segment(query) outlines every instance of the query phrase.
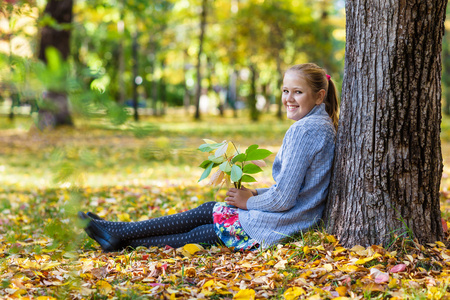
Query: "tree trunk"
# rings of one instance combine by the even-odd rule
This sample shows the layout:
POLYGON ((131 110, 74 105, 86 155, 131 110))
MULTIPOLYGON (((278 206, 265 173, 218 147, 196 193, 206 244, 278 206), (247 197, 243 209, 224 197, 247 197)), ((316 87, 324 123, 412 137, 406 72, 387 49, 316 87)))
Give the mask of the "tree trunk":
POLYGON ((199 48, 197 56, 197 64, 196 68, 197 72, 196 93, 195 104, 196 106, 195 119, 198 120, 200 119, 200 108, 201 86, 201 79, 202 81, 201 72, 201 56, 203 52, 203 45, 206 25, 207 7, 207 0, 202 0, 202 7, 200 21, 200 29, 199 44, 199 48))
MULTIPOLYGON (((447 115, 450 115, 450 36, 450 32, 446 31, 444 35, 443 47, 442 52, 443 67, 443 71, 442 82, 444 86, 443 88, 444 94, 444 100, 443 113, 447 115)), ((447 7, 448 11, 449 7, 447 7)))
POLYGON ((215 101, 217 105, 217 109, 219 110, 219 114, 222 118, 224 115, 224 104, 221 97, 220 93, 220 89, 219 87, 214 85, 213 81, 213 77, 217 76, 216 75, 215 70, 215 65, 212 61, 210 56, 207 56, 207 67, 208 71, 207 75, 208 79, 208 95, 213 95, 217 98, 211 100, 215 101))
POLYGON ((118 101, 122 106, 126 100, 126 91, 125 89, 126 85, 124 79, 124 75, 126 67, 125 64, 125 51, 124 47, 125 33, 124 35, 125 30, 124 13, 125 13, 124 6, 124 0, 119 2, 120 12, 120 18, 117 24, 117 29, 119 37, 120 36, 119 40, 118 49, 118 81, 119 97, 118 101))
MULTIPOLYGON (((13 75, 14 72, 13 63, 13 50, 12 43, 13 33, 12 29, 13 27, 13 23, 12 18, 14 5, 10 5, 8 7, 7 5, 8 13, 8 24, 10 29, 9 34, 6 35, 7 40, 9 47, 9 57, 10 71, 13 75)), ((10 94, 11 104, 9 118, 11 121, 14 120, 14 109, 16 106, 20 106, 20 97, 16 87, 12 82, 9 88, 10 88, 10 94)))
POLYGON ((158 51, 157 47, 156 42, 152 41, 150 43, 150 51, 152 54, 152 59, 150 65, 150 73, 152 74, 151 87, 151 97, 152 115, 157 117, 158 113, 157 109, 158 95, 158 82, 155 75, 156 74, 157 64, 157 51, 158 51))
POLYGON ((257 110, 256 103, 257 103, 256 96, 256 86, 257 72, 256 67, 254 64, 250 64, 251 78, 251 83, 250 94, 248 99, 248 103, 250 112, 250 117, 251 121, 258 121, 259 117, 259 111, 257 110))
MULTIPOLYGON (((277 57, 276 63, 277 67, 277 75, 278 73, 277 82, 277 86, 280 87, 282 86, 284 76, 280 75, 282 74, 281 65, 281 58, 277 57)), ((276 115, 279 120, 283 119, 282 109, 283 105, 282 102, 281 95, 276 95, 276 100, 277 110, 276 115)), ((278 92, 277 90, 276 93, 278 92)))
POLYGON ((442 168, 442 160, 440 139, 441 103, 441 49, 447 0, 425 1, 413 0, 405 1, 350 0, 346 2, 347 34, 345 69, 340 118, 333 175, 324 219, 328 231, 336 236, 344 246, 381 244, 385 246, 392 242, 394 234, 417 238, 420 243, 433 242, 443 237, 440 214, 439 191, 442 168))
POLYGON ((132 48, 133 66, 133 103, 134 115, 134 119, 136 122, 139 121, 139 115, 138 110, 139 104, 138 93, 137 88, 138 90, 138 85, 137 78, 139 73, 139 69, 138 62, 139 64, 138 51, 138 33, 136 32, 133 38, 132 48))
POLYGON ((161 60, 161 76, 159 82, 159 92, 161 104, 160 110, 160 114, 158 114, 162 116, 165 115, 167 106, 167 99, 166 86, 165 75, 166 69, 165 71, 166 65, 166 59, 164 56, 161 60))
MULTIPOLYGON (((68 103, 67 95, 65 91, 48 91, 44 97, 44 101, 45 107, 41 107, 39 111, 39 128, 55 127, 61 125, 73 125, 68 103)), ((54 47, 59 51, 63 59, 66 60, 70 53, 70 29, 60 30, 50 26, 45 26, 41 31, 41 36, 39 54, 39 59, 46 63, 47 62, 46 53, 46 49, 49 47, 54 47)), ((60 25, 66 26, 71 24, 72 20, 72 16, 73 0, 49 0, 43 14, 47 14, 55 20, 60 25)))
POLYGON ((184 91, 183 104, 187 115, 188 112, 189 114, 189 107, 191 103, 190 98, 190 94, 187 83, 186 77, 187 77, 186 72, 188 69, 188 57, 189 59, 188 51, 186 48, 183 52, 183 79, 184 77, 183 84, 184 91))
POLYGON ((233 68, 230 72, 228 79, 228 86, 227 90, 226 101, 233 110, 233 115, 236 119, 237 115, 237 105, 238 95, 237 86, 238 72, 237 70, 233 68))

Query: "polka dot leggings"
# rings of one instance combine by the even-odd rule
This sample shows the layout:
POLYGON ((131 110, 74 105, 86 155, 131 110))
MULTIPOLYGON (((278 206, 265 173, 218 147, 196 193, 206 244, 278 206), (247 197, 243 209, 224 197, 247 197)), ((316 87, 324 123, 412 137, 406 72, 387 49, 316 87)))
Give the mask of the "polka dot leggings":
POLYGON ((129 246, 133 247, 144 246, 148 247, 153 246, 163 246, 168 245, 172 247, 177 248, 189 243, 195 243, 207 245, 219 245, 221 241, 215 232, 213 222, 213 208, 216 202, 207 202, 191 210, 172 215, 160 217, 138 222, 113 222, 102 220, 91 220, 97 222, 100 226, 113 235, 119 238, 129 246))

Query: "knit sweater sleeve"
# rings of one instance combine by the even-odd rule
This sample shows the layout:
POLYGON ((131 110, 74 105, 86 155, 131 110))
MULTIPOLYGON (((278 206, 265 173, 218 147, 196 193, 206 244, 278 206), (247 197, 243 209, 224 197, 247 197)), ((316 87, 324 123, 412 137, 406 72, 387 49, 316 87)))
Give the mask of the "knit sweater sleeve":
POLYGON ((256 191, 257 191, 257 195, 261 195, 269 190, 269 188, 257 188, 256 191))
POLYGON ((287 132, 283 144, 283 152, 280 172, 275 179, 277 183, 261 194, 249 198, 247 204, 247 210, 256 210, 276 212, 286 211, 295 206, 300 189, 305 179, 305 175, 315 155, 323 144, 320 140, 322 134, 317 134, 316 130, 308 124, 299 125, 297 124, 292 126, 287 132))

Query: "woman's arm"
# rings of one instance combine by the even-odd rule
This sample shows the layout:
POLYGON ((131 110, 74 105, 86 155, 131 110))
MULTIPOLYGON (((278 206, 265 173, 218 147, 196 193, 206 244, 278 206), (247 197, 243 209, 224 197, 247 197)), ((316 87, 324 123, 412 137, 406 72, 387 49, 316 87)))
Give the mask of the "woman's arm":
POLYGON ((253 209, 267 211, 285 211, 295 206, 298 195, 303 182, 305 179, 305 175, 313 160, 315 155, 323 146, 326 139, 324 134, 321 134, 316 126, 310 126, 304 124, 301 126, 295 126, 290 128, 286 134, 286 138, 284 142, 283 153, 281 160, 281 169, 276 179, 277 184, 273 185, 269 190, 261 195, 249 198, 246 204, 247 209, 253 209))

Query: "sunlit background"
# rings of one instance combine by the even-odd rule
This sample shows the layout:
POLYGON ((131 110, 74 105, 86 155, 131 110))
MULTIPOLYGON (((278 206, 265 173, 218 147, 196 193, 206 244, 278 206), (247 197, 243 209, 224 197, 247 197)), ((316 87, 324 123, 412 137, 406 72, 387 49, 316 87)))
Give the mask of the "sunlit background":
MULTIPOLYGON (((154 183, 168 174, 182 181, 195 180, 200 171, 195 163, 201 160, 195 150, 202 138, 234 139, 246 146, 255 141, 276 151, 284 132, 291 123, 285 120, 280 101, 280 85, 283 71, 292 64, 314 62, 325 68, 340 89, 342 83, 345 49, 345 0, 236 0, 74 1, 72 23, 60 25, 44 11, 48 1, 2 0, 0 8, 0 127, 3 143, 9 146, 1 150, 0 179, 6 184, 45 186, 56 180, 63 187, 88 181, 94 185, 115 184, 141 184, 154 183), (56 86, 67 93, 75 126, 61 137, 61 132, 41 137, 35 128, 39 106, 46 91, 56 86), (70 30, 70 55, 66 62, 53 55, 48 66, 38 59, 41 31, 45 27, 70 30), (33 172, 22 157, 38 158, 33 172), (133 120, 135 102, 138 108, 139 122, 133 120), (113 142, 118 133, 132 137, 113 142), (105 134, 109 134, 108 143, 97 143, 105 134), (160 167, 161 161, 167 161, 165 169, 160 167), (18 138, 17 133, 29 133, 18 138), (76 135, 81 143, 73 142, 76 135)), ((443 113, 442 134, 444 158, 446 160, 449 121, 445 114, 449 113, 450 69, 450 34, 445 34, 443 46, 443 113)))

